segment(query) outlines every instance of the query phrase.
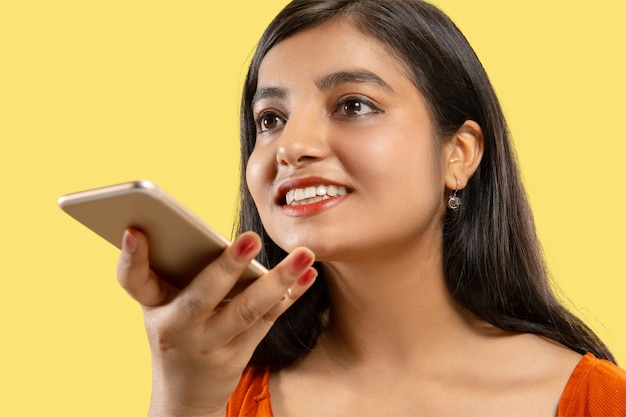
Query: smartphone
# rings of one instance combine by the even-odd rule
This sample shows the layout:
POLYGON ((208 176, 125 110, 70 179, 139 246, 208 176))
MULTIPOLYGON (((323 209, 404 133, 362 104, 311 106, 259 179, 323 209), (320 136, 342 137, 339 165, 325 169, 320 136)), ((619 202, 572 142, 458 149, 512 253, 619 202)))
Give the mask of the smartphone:
MULTIPOLYGON (((129 228, 137 229, 146 234, 149 244, 149 260, 152 270, 160 277, 182 288, 188 284, 203 268, 220 255, 231 242, 155 184, 147 180, 138 180, 129 182, 62 195, 58 200, 58 204, 62 210, 120 249, 124 231, 129 228)), ((252 261, 240 279, 249 280, 259 277, 268 271, 256 261, 252 261)))

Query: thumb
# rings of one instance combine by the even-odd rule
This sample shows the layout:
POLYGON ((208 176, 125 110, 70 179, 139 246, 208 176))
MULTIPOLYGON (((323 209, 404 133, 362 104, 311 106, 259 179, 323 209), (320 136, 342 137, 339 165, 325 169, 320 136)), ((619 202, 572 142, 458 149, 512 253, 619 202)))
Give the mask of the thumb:
POLYGON ((117 277, 119 282, 129 295, 145 307, 154 307, 165 304, 171 300, 179 291, 175 286, 160 278, 150 269, 148 257, 148 244, 146 236, 142 233, 133 229, 129 229, 124 232, 122 243, 122 251, 117 264, 117 277))

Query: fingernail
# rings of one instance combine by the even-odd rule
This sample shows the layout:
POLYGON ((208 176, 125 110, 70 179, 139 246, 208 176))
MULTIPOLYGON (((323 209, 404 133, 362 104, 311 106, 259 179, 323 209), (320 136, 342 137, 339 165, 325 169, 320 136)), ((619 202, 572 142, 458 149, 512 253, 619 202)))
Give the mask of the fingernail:
POLYGON ((237 241, 235 248, 235 252, 238 257, 244 257, 253 251, 256 245, 255 239, 250 236, 245 236, 237 241))
POLYGON ((307 267, 313 262, 313 258, 309 253, 305 252, 301 252, 301 253, 297 255, 291 264, 292 273, 296 274, 303 270, 303 269, 307 267))
POLYGON ((126 230, 124 233, 122 243, 122 250, 128 253, 133 253, 136 251, 138 244, 138 240, 130 231, 126 230))
POLYGON ((308 286, 317 276, 317 272, 314 268, 310 268, 298 279, 297 283, 299 286, 304 287, 308 286))

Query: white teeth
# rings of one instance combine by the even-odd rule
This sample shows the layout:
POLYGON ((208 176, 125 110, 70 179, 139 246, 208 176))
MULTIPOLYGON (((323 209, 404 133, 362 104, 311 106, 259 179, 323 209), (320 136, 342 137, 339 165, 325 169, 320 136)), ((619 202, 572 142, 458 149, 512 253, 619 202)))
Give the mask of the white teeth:
POLYGON ((299 188, 299 189, 294 190, 294 194, 293 199, 297 201, 303 200, 305 198, 304 195, 304 189, 299 188))
POLYGON ((315 197, 317 193, 316 191, 316 187, 306 187, 304 191, 304 197, 307 198, 313 198, 315 197))
POLYGON ((287 205, 292 205, 309 204, 333 197, 343 195, 347 193, 347 187, 331 185, 320 185, 316 187, 312 186, 304 188, 291 189, 286 195, 286 201, 287 205))

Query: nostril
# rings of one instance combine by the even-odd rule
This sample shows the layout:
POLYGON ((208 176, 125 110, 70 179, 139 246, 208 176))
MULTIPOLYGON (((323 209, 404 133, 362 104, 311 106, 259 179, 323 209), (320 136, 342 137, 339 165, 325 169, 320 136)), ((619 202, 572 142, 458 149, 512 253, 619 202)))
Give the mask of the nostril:
POLYGON ((276 157, 277 163, 280 166, 285 166, 289 165, 289 163, 286 158, 284 152, 282 152, 279 150, 276 157))

